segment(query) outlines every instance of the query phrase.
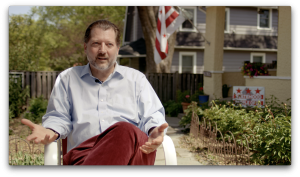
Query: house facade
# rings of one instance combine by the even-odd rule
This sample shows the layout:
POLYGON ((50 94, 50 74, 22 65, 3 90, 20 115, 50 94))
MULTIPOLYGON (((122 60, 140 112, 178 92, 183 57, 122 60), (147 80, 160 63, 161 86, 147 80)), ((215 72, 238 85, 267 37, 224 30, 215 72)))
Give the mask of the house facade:
MULTIPOLYGON (((270 65, 269 74, 276 77, 277 68, 278 22, 278 7, 244 6, 225 6, 225 13, 224 36, 223 54, 222 83, 233 86, 246 86, 246 79, 242 74, 240 68, 247 62, 261 62, 270 65)), ((179 6, 191 14, 190 19, 197 28, 197 29, 187 20, 183 23, 177 31, 177 35, 174 53, 172 63, 171 72, 203 74, 204 70, 204 57, 205 45, 206 23, 206 10, 210 7, 198 6, 179 6)), ((119 63, 125 65, 132 67, 144 72, 146 63, 145 61, 146 53, 141 24, 138 15, 137 7, 133 6, 128 6, 126 10, 126 14, 123 42, 118 59, 119 63)), ((230 88, 229 95, 230 97, 233 91, 230 88)))

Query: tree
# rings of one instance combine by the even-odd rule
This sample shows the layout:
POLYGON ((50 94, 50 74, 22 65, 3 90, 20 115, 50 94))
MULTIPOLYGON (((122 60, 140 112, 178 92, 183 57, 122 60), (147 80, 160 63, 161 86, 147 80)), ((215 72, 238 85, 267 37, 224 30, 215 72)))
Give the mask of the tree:
POLYGON ((156 33, 158 15, 158 11, 159 7, 157 6, 137 6, 138 10, 139 16, 141 23, 144 36, 146 45, 146 56, 147 54, 146 61, 147 67, 146 72, 149 73, 170 73, 171 63, 172 65, 172 60, 174 52, 174 48, 176 39, 176 32, 173 33, 168 39, 168 56, 162 61, 158 64, 155 63, 154 58, 155 43, 156 33))
POLYGON ((31 15, 14 15, 9 17, 9 70, 22 70, 33 71, 42 70, 41 66, 43 65, 46 66, 45 62, 47 54, 50 51, 46 48, 48 46, 43 39, 44 33, 47 31, 45 30, 46 26, 43 25, 41 21, 37 21, 33 20, 31 15))
POLYGON ((125 13, 125 7, 119 6, 48 6, 44 7, 38 7, 37 12, 43 21, 47 21, 49 25, 50 23, 56 28, 55 33, 58 39, 56 39, 57 42, 61 41, 64 43, 58 45, 51 53, 51 60, 47 63, 55 70, 62 70, 72 66, 77 63, 84 64, 88 62, 85 54, 83 48, 83 37, 86 29, 89 24, 97 20, 102 19, 106 19, 116 24, 120 28, 121 34, 123 31, 123 21, 125 13))
POLYGON ((29 15, 10 16, 9 27, 9 70, 22 70, 33 71, 50 70, 61 71, 79 63, 84 65, 88 62, 85 55, 83 45, 83 40, 85 31, 88 25, 94 21, 101 19, 106 19, 114 23, 120 28, 121 38, 124 24, 123 20, 125 16, 125 7, 119 6, 40 6, 31 8, 31 14, 29 15), (36 15, 39 17, 36 21, 32 17, 36 15))

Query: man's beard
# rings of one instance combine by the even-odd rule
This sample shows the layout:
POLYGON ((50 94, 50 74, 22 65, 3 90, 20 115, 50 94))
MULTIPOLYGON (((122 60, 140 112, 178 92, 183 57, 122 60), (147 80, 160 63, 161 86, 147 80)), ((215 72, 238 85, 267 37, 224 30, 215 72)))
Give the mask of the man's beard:
MULTIPOLYGON (((98 70, 103 71, 107 70, 113 66, 116 62, 116 58, 110 62, 107 63, 107 65, 98 66, 96 63, 96 60, 98 59, 93 60, 91 60, 87 55, 87 58, 90 64, 91 65, 98 70)), ((96 57, 98 58, 98 56, 96 57)))

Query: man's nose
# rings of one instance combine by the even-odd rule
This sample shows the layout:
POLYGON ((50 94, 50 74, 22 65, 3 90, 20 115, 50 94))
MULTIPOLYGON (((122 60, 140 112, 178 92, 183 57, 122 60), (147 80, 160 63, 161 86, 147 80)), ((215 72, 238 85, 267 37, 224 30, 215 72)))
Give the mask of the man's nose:
POLYGON ((106 53, 107 49, 106 51, 106 47, 105 43, 103 43, 100 45, 99 52, 100 53, 106 53))

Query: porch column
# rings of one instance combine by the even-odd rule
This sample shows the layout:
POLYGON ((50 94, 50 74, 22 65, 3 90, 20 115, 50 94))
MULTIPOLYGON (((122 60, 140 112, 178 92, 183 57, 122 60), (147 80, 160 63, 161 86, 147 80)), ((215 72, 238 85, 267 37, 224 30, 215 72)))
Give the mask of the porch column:
POLYGON ((210 42, 210 44, 205 43, 204 56, 204 71, 207 71, 211 73, 211 77, 204 76, 204 92, 209 95, 209 101, 218 98, 222 98, 222 77, 223 57, 224 35, 225 13, 225 6, 208 6, 206 10, 206 31, 205 36, 206 40, 210 42))
POLYGON ((291 6, 279 6, 278 9, 278 42, 277 63, 277 76, 280 76, 291 77, 291 6))

